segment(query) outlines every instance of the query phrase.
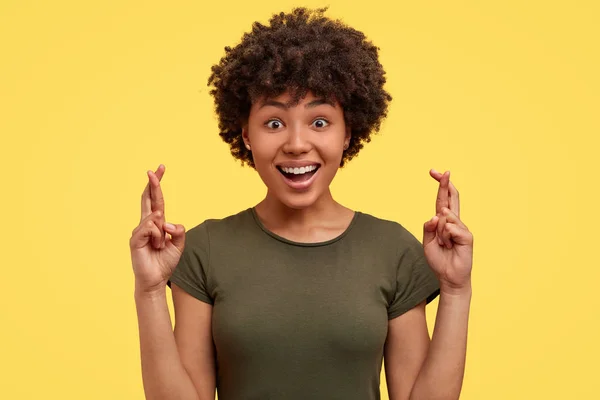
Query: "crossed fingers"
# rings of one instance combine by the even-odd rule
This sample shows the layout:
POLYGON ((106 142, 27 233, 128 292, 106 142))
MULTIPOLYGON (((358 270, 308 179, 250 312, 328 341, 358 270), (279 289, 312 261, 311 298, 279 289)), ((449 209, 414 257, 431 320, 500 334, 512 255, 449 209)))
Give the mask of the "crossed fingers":
POLYGON ((155 172, 149 170, 147 173, 149 180, 142 194, 141 201, 141 217, 140 222, 155 211, 160 211, 161 213, 160 223, 158 227, 161 232, 161 237, 160 239, 153 237, 152 240, 153 241, 152 245, 156 248, 161 248, 164 242, 165 237, 165 233, 162 227, 165 221, 165 204, 164 199, 160 185, 160 181, 164 175, 165 169, 164 165, 161 163, 155 172))
POLYGON ((460 209, 459 192, 450 181, 450 171, 447 171, 442 174, 434 169, 430 170, 430 175, 440 183, 436 199, 436 214, 439 219, 437 227, 437 236, 439 245, 444 245, 448 248, 452 247, 450 232, 444 232, 444 227, 447 222, 452 222, 463 227, 465 226, 460 220, 460 209), (446 212, 445 209, 449 209, 450 213, 446 212))

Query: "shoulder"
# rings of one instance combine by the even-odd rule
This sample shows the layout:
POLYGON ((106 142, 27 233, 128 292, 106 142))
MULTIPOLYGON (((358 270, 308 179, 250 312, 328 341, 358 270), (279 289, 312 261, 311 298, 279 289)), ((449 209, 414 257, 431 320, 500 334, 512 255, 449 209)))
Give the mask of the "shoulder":
POLYGON ((250 209, 246 209, 237 213, 220 218, 209 218, 197 224, 186 231, 186 242, 189 238, 190 243, 199 243, 207 241, 215 237, 226 237, 234 233, 238 233, 244 228, 248 227, 248 224, 252 222, 253 217, 250 209))
POLYGON ((415 236, 403 225, 399 222, 382 218, 366 213, 361 213, 361 220, 360 229, 364 232, 387 236, 389 235, 397 240, 406 240, 410 241, 417 240, 415 236))
POLYGON ((397 257, 403 257, 409 255, 416 256, 422 252, 422 242, 400 222, 377 217, 373 215, 365 213, 361 213, 359 228, 361 235, 372 238, 379 244, 380 248, 385 248, 389 250, 393 250, 397 257))

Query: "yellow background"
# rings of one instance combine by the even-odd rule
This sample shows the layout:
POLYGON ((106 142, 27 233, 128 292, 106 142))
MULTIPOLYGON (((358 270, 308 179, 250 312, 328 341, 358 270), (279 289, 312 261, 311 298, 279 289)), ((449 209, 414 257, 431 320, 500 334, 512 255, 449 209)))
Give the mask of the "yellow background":
MULTIPOLYGON (((223 46, 236 44, 255 19, 265 22, 271 14, 301 4, 289 1, 156 2, 136 1, 2 1, 0 8, 0 94, 2 250, 0 397, 8 399, 143 399, 138 338, 128 240, 139 219, 141 193, 147 181, 146 170, 165 164, 166 219, 192 227, 206 218, 229 215, 260 201, 265 191, 256 173, 234 161, 219 136, 206 83, 211 67, 223 54, 223 46)), ((600 399, 598 383, 600 353, 598 231, 599 178, 596 171, 599 142, 599 38, 597 1, 496 1, 385 1, 349 2, 332 0, 301 3, 308 6, 331 5, 328 13, 363 31, 381 48, 381 60, 388 73, 388 87, 394 99, 381 133, 339 174, 333 184, 334 196, 350 207, 400 222, 422 239, 422 223, 433 215, 437 186, 427 169, 449 170, 462 198, 462 218, 475 235, 474 285, 465 382, 461 399, 600 399)), ((429 329, 433 329, 437 300, 428 309, 429 329)), ((382 398, 387 397, 382 373, 382 398)))

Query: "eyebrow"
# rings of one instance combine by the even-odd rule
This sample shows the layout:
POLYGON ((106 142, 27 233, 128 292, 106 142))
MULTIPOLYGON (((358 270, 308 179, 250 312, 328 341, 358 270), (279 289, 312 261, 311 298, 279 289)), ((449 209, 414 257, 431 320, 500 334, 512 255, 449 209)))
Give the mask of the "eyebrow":
MULTIPOLYGON (((266 106, 273 106, 285 110, 289 109, 291 106, 291 104, 287 104, 277 101, 270 99, 263 102, 259 108, 260 109, 266 106)), ((320 105, 327 104, 333 107, 336 107, 333 103, 324 99, 320 98, 312 101, 306 104, 304 108, 312 108, 316 107, 320 105)))

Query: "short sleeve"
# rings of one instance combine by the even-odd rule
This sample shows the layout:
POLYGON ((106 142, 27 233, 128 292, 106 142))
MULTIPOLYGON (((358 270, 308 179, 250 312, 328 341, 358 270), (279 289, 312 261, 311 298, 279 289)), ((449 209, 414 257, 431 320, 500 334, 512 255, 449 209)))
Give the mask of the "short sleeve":
POLYGON ((423 246, 415 236, 403 227, 400 236, 402 240, 402 244, 399 250, 399 258, 396 276, 396 289, 393 300, 388 308, 388 319, 392 319, 408 311, 425 300, 429 303, 435 299, 440 293, 439 281, 428 263, 424 254, 423 246))
POLYGON ((199 300, 212 305, 213 299, 209 292, 207 280, 209 268, 209 239, 207 227, 207 220, 186 232, 185 245, 182 255, 170 278, 167 283, 170 289, 173 282, 191 295, 199 300))

